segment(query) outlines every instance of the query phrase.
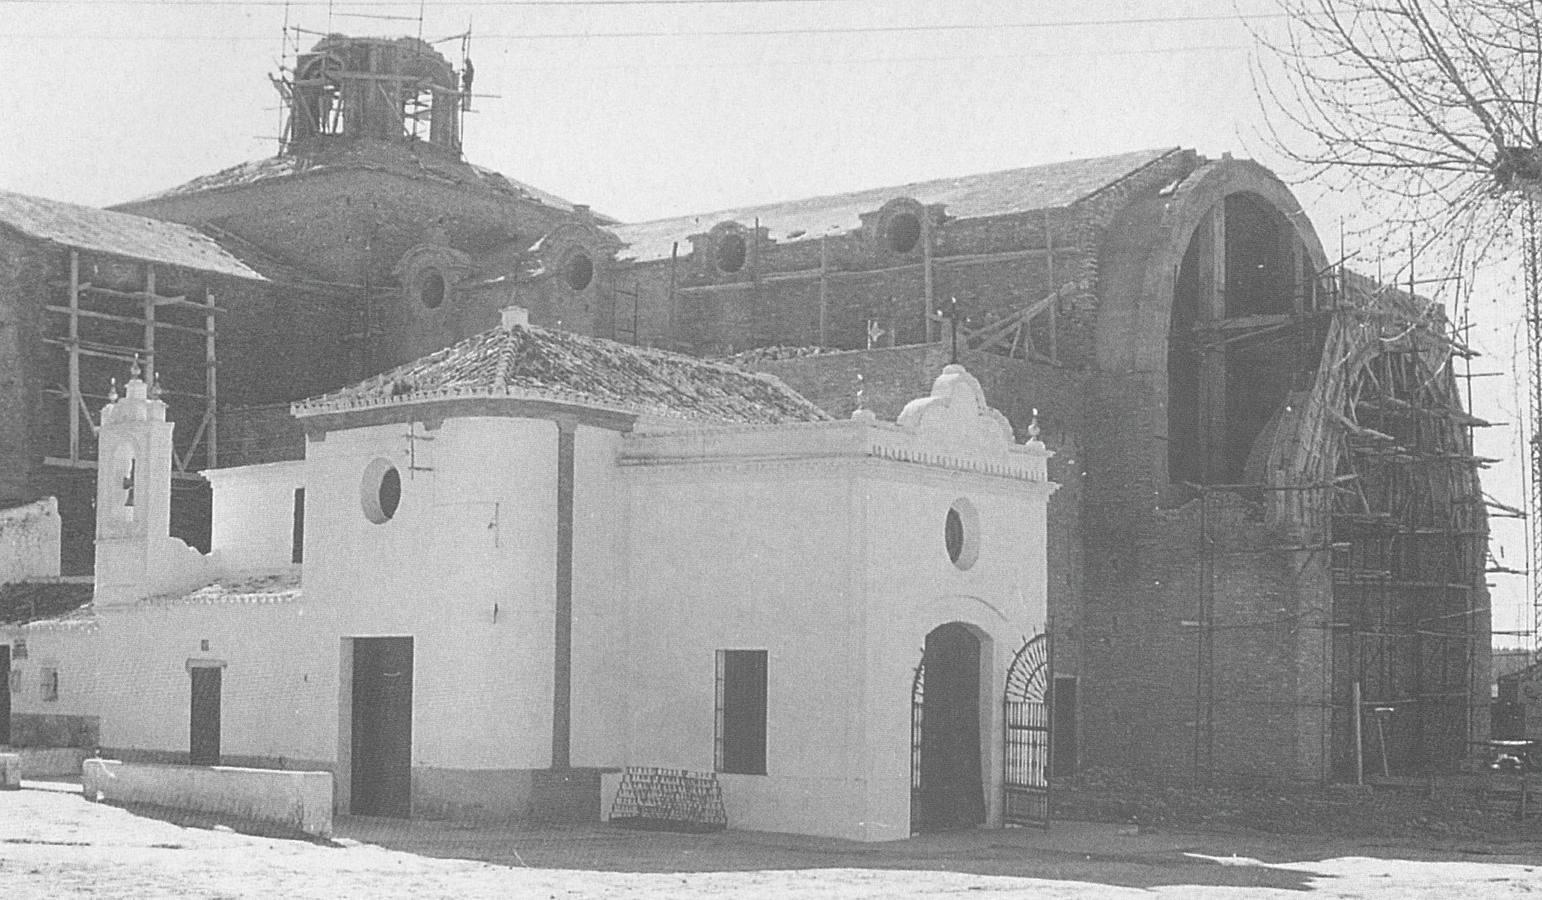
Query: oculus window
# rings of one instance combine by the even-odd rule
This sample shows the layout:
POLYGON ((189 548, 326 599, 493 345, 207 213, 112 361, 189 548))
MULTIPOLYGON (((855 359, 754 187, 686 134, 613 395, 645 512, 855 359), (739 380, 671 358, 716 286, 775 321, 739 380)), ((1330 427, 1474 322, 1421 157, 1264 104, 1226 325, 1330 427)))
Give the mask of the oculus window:
POLYGON ((381 525, 393 518, 400 504, 402 487, 399 470, 387 460, 378 457, 365 468, 360 487, 360 497, 363 513, 370 522, 381 525))

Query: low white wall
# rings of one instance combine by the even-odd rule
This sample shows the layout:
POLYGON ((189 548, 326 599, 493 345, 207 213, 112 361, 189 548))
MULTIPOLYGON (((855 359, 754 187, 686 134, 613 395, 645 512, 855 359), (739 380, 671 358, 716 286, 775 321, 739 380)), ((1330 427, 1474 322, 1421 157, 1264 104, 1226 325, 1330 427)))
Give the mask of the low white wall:
POLYGON ((211 552, 227 570, 262 569, 280 569, 292 564, 295 490, 304 486, 304 464, 301 460, 208 470, 202 473, 212 484, 211 552))
POLYGON ((93 758, 85 761, 82 768, 82 789, 87 799, 123 804, 141 803, 179 809, 228 815, 242 820, 282 826, 312 835, 328 837, 332 834, 332 773, 253 769, 220 766, 206 767, 127 763, 93 758))

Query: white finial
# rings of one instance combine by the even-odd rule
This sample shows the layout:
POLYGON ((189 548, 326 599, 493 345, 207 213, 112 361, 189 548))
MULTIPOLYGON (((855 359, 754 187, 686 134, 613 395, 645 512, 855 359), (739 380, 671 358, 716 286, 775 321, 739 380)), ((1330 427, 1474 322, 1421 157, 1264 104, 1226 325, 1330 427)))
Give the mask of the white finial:
POLYGON ((135 352, 130 372, 130 380, 142 380, 142 371, 139 354, 135 352))
POLYGON ((1038 423, 1038 412, 1037 408, 1032 408, 1030 422, 1027 428, 1029 439, 1025 442, 1026 446, 1038 449, 1043 449, 1045 445, 1040 439, 1041 429, 1038 423))
POLYGON ((876 414, 866 407, 865 376, 859 372, 856 376, 857 387, 856 396, 856 407, 851 415, 852 419, 868 421, 876 421, 876 414))
POLYGON ((109 403, 116 403, 120 398, 116 381, 116 376, 110 378, 110 386, 108 398, 109 403))

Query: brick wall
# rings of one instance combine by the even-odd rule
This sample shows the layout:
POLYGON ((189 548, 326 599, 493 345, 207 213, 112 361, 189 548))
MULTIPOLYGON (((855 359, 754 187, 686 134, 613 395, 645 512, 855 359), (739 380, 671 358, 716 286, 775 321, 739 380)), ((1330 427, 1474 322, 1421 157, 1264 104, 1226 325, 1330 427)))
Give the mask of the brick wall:
POLYGON ((289 414, 289 403, 226 409, 221 411, 221 435, 220 462, 222 468, 272 462, 303 459, 305 454, 304 432, 299 421, 289 414))
MULTIPOLYGON (((639 342, 705 354, 728 353, 765 345, 820 345, 843 349, 865 348, 867 322, 873 318, 888 332, 881 343, 902 345, 925 342, 923 252, 894 253, 879 236, 877 215, 867 215, 862 228, 824 238, 824 333, 820 332, 821 240, 806 239, 785 244, 752 238, 748 262, 740 273, 718 273, 706 232, 717 223, 703 219, 701 236, 680 242, 678 258, 636 262, 623 259, 614 267, 622 284, 638 291, 639 342)), ((1069 282, 1079 287, 1057 306, 1058 347, 1061 360, 1076 366, 1090 364, 1098 309, 1099 249, 1105 229, 1134 197, 1151 195, 1191 171, 1199 163, 1191 152, 1170 155, 1116 185, 1063 209, 1033 210, 985 218, 948 220, 945 209, 933 208, 933 296, 939 304, 955 296, 970 325, 979 327, 1006 310, 1038 301, 1069 282)), ((615 297, 616 308, 630 314, 631 298, 615 297)), ((602 315, 596 326, 605 337, 608 323, 602 315)))

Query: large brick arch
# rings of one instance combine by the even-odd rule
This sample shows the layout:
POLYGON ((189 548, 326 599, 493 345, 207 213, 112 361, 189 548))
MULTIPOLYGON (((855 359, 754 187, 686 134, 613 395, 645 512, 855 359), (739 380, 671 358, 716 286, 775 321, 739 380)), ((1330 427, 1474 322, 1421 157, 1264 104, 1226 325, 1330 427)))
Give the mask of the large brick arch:
POLYGON ((1097 370, 1139 390, 1149 402, 1152 414, 1145 419, 1146 439, 1135 444, 1147 447, 1145 470, 1154 485, 1167 484, 1168 341, 1180 269, 1191 240, 1209 212, 1232 195, 1245 195, 1264 204, 1293 227, 1308 265, 1319 272, 1329 264, 1314 228, 1290 189, 1267 169, 1255 162, 1225 158, 1205 163, 1176 185, 1132 203, 1111 221, 1099 249, 1099 309, 1095 348, 1097 370))

